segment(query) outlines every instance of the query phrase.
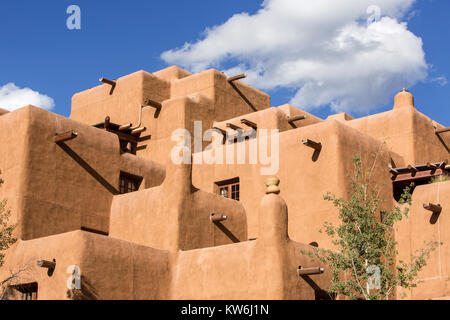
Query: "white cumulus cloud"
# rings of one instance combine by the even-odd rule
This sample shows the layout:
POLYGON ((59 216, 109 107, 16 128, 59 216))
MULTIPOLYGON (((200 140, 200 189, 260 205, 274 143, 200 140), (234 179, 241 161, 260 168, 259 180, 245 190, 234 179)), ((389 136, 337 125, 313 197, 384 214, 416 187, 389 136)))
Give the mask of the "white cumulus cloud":
POLYGON ((51 109, 55 106, 54 100, 50 97, 46 95, 40 93, 29 88, 21 88, 13 83, 9 83, 0 87, 0 107, 7 110, 12 111, 27 105, 33 105, 42 108, 47 109, 51 109))
POLYGON ((260 10, 252 15, 245 13, 235 14, 224 23, 205 30, 202 39, 186 44, 180 48, 165 51, 161 56, 167 63, 176 64, 196 72, 211 68, 219 68, 229 75, 244 73, 248 74, 247 83, 264 90, 288 88, 295 92, 290 102, 300 108, 309 109, 329 105, 336 111, 364 112, 387 103, 392 96, 403 87, 410 87, 426 78, 428 69, 421 39, 408 30, 405 16, 411 13, 414 0, 264 0, 260 10))

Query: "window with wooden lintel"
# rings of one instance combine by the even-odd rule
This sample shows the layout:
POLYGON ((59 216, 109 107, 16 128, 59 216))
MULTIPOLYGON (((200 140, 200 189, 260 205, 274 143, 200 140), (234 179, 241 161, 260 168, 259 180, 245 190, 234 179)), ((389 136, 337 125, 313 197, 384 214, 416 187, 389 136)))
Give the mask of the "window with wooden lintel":
POLYGON ((7 292, 5 293, 5 297, 3 297, 3 299, 8 300, 37 300, 38 289, 38 285, 37 282, 32 283, 13 285, 8 286, 7 292))
POLYGON ((143 179, 142 177, 131 174, 124 172, 120 172, 119 185, 119 190, 120 194, 124 194, 133 192, 138 191, 143 179))
POLYGON ((417 186, 428 184, 439 178, 445 178, 450 176, 450 171, 447 167, 447 161, 439 163, 430 163, 423 165, 418 165, 391 169, 393 186, 394 200, 399 201, 405 189, 409 186, 411 195, 417 186))
POLYGON ((215 183, 216 187, 216 193, 226 198, 228 198, 239 201, 240 199, 240 182, 238 177, 236 178, 235 178, 215 183))

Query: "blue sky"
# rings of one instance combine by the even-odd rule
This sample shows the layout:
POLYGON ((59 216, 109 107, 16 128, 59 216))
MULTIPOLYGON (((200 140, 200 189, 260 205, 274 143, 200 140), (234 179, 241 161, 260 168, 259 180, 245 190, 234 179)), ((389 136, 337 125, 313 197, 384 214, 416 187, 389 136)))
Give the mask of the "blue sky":
MULTIPOLYGON (((261 0, 240 0, 214 1, 210 0, 180 1, 169 0, 161 1, 106 1, 102 0, 54 1, 3 0, 0 4, 0 87, 12 83, 19 88, 28 88, 53 98, 55 105, 52 111, 65 116, 70 115, 70 99, 73 94, 97 85, 99 77, 116 78, 141 69, 151 72, 161 69, 176 61, 187 65, 200 66, 199 61, 192 62, 189 53, 176 51, 187 42, 194 44, 210 36, 204 33, 205 28, 223 24, 235 14, 246 12, 252 17, 261 7, 261 0), (66 7, 76 3, 81 9, 81 30, 67 30, 66 25, 66 7), (162 59, 161 54, 170 50, 178 54, 162 59)), ((450 77, 449 43, 450 19, 446 18, 450 9, 450 0, 418 0, 401 16, 394 16, 400 21, 407 22, 407 29, 423 41, 423 49, 427 66, 426 77, 410 80, 414 84, 409 88, 415 96, 417 109, 446 126, 450 126, 450 91, 445 79, 450 77)), ((272 105, 277 106, 291 101, 306 79, 291 80, 279 79, 277 83, 255 80, 256 86, 271 94, 272 105)), ((374 107, 366 108, 352 107, 345 111, 358 116, 389 110, 393 103, 393 94, 389 93, 387 100, 374 107)), ((215 57, 208 57, 208 66, 216 64, 224 70, 237 70, 242 54, 228 55, 217 62, 215 57)), ((323 118, 335 112, 337 107, 331 104, 312 107, 309 111, 323 118)), ((395 86, 417 75, 408 73, 408 67, 403 67, 400 74, 389 75, 395 86)), ((306 99, 300 98, 299 103, 321 104, 312 98, 306 99)), ((331 7, 324 14, 331 22, 335 8, 331 7)), ((353 85, 350 79, 346 85, 351 93, 352 87, 366 83, 359 81, 353 85)), ((316 26, 302 29, 305 34, 317 32, 316 26)), ((329 99, 337 102, 345 87, 329 99)), ((348 101, 362 102, 359 96, 354 98, 350 92, 348 101)), ((323 88, 333 92, 333 81, 323 88)), ((261 56, 261 61, 271 61, 265 56, 261 56)), ((390 88, 397 92, 401 87, 390 88)), ((244 66, 250 64, 243 59, 244 66)))

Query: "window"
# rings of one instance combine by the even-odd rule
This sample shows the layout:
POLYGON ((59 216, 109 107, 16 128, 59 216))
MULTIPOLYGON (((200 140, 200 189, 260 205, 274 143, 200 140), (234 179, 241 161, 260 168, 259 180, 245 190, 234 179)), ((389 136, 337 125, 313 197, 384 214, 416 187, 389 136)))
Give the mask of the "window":
POLYGON ((37 300, 38 286, 39 285, 35 282, 33 283, 25 284, 13 285, 8 287, 8 293, 6 299, 11 300, 37 300))
POLYGON ((119 185, 119 190, 120 194, 123 194, 133 192, 139 190, 139 188, 142 182, 143 177, 136 176, 125 172, 121 172, 120 174, 119 185))
POLYGON ((136 155, 137 145, 137 143, 134 143, 129 141, 125 139, 120 139, 120 149, 122 153, 130 153, 136 155))
POLYGON ((406 187, 410 187, 410 193, 412 194, 416 186, 425 185, 431 183, 435 179, 445 178, 450 175, 447 169, 445 169, 447 161, 444 162, 422 165, 411 166, 399 168, 393 168, 391 172, 393 176, 392 178, 393 184, 394 197, 396 201, 399 201, 406 187))
POLYGON ((228 198, 239 201, 240 199, 240 185, 239 178, 235 178, 233 179, 232 179, 216 183, 217 193, 222 196, 226 198, 228 198))

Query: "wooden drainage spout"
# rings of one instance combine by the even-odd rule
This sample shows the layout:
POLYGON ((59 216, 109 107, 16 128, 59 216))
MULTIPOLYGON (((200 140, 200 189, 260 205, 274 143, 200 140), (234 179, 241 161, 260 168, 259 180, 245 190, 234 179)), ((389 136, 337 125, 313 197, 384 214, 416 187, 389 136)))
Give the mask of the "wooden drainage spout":
POLYGON ((234 83, 236 81, 248 77, 244 74, 243 74, 235 76, 229 77, 228 76, 227 80, 230 85, 239 95, 247 104, 253 111, 258 111, 258 110, 245 95, 234 83))
POLYGON ((104 127, 106 129, 108 129, 109 128, 111 123, 110 121, 110 117, 108 115, 106 118, 105 116, 104 127))
POLYGON ((427 164, 427 168, 431 169, 432 170, 437 170, 439 167, 436 165, 432 163, 428 162, 427 164))
POLYGON ((415 166, 409 165, 407 166, 409 167, 407 167, 410 172, 414 174, 415 174, 419 171, 415 166))
POLYGON ((230 77, 227 78, 227 81, 231 83, 232 82, 248 77, 244 74, 239 74, 241 75, 238 75, 230 77))
POLYGON ((257 124, 249 120, 245 119, 241 119, 241 121, 240 119, 241 123, 246 125, 254 129, 255 130, 257 130, 257 124))
POLYGON ((124 131, 129 130, 132 126, 131 122, 130 124, 127 124, 119 126, 118 130, 120 131, 124 131))
POLYGON ((306 119, 306 116, 304 115, 300 115, 298 116, 291 117, 289 116, 288 115, 287 120, 289 123, 293 123, 293 122, 306 119))
POLYGON ((155 108, 159 110, 162 109, 162 104, 158 102, 147 98, 144 102, 144 106, 150 106, 155 108))
POLYGON ((115 88, 117 83, 116 82, 115 80, 111 80, 103 77, 99 79, 99 81, 105 83, 103 84, 107 84, 111 86, 111 88, 109 94, 111 95, 113 92, 115 88))
POLYGON ((220 128, 216 127, 212 127, 212 129, 217 131, 221 133, 225 138, 227 134, 227 133, 226 131, 220 128))
POLYGON ((78 133, 72 130, 69 131, 61 134, 56 134, 54 137, 54 142, 57 143, 65 142, 76 138, 78 135, 78 133))
POLYGON ((442 209, 442 206, 439 204, 435 205, 437 204, 428 203, 430 204, 423 204, 423 208, 436 214, 439 213, 441 213, 442 209))
POLYGON ((439 129, 435 130, 435 133, 438 134, 448 132, 450 131, 450 127, 446 127, 448 128, 439 129))
POLYGON ((222 214, 218 214, 212 213, 210 217, 211 222, 221 222, 227 220, 227 216, 226 216, 222 214))
POLYGON ((324 268, 317 267, 311 268, 302 268, 300 265, 298 269, 297 268, 297 273, 299 276, 312 275, 323 274, 324 272, 324 268))
POLYGON ((133 135, 141 133, 145 131, 146 129, 146 127, 141 127, 136 129, 135 129, 131 131, 132 136, 133 135))
POLYGON ((112 87, 116 86, 116 81, 112 80, 111 80, 103 77, 99 79, 99 81, 109 85, 114 86, 112 87))
POLYGON ((400 172, 396 169, 393 168, 391 164, 389 164, 388 167, 389 172, 393 175, 396 176, 400 174, 400 172))
POLYGON ((56 261, 55 260, 51 261, 43 260, 38 260, 37 263, 38 266, 42 268, 46 268, 50 270, 51 270, 55 269, 56 265, 56 261))
POLYGON ((137 125, 132 127, 127 128, 132 131, 137 129, 141 128, 142 122, 142 110, 147 107, 152 107, 156 108, 155 117, 156 118, 158 117, 160 112, 162 108, 162 104, 158 102, 147 98, 144 102, 143 105, 140 106, 139 113, 139 121, 137 125))
POLYGON ((227 123, 226 126, 228 128, 230 128, 237 131, 238 130, 244 130, 238 126, 235 125, 231 123, 227 123))
POLYGON ((307 140, 303 140, 302 143, 306 146, 315 149, 316 151, 320 151, 322 148, 322 144, 320 142, 316 142, 309 139, 305 139, 307 140))

